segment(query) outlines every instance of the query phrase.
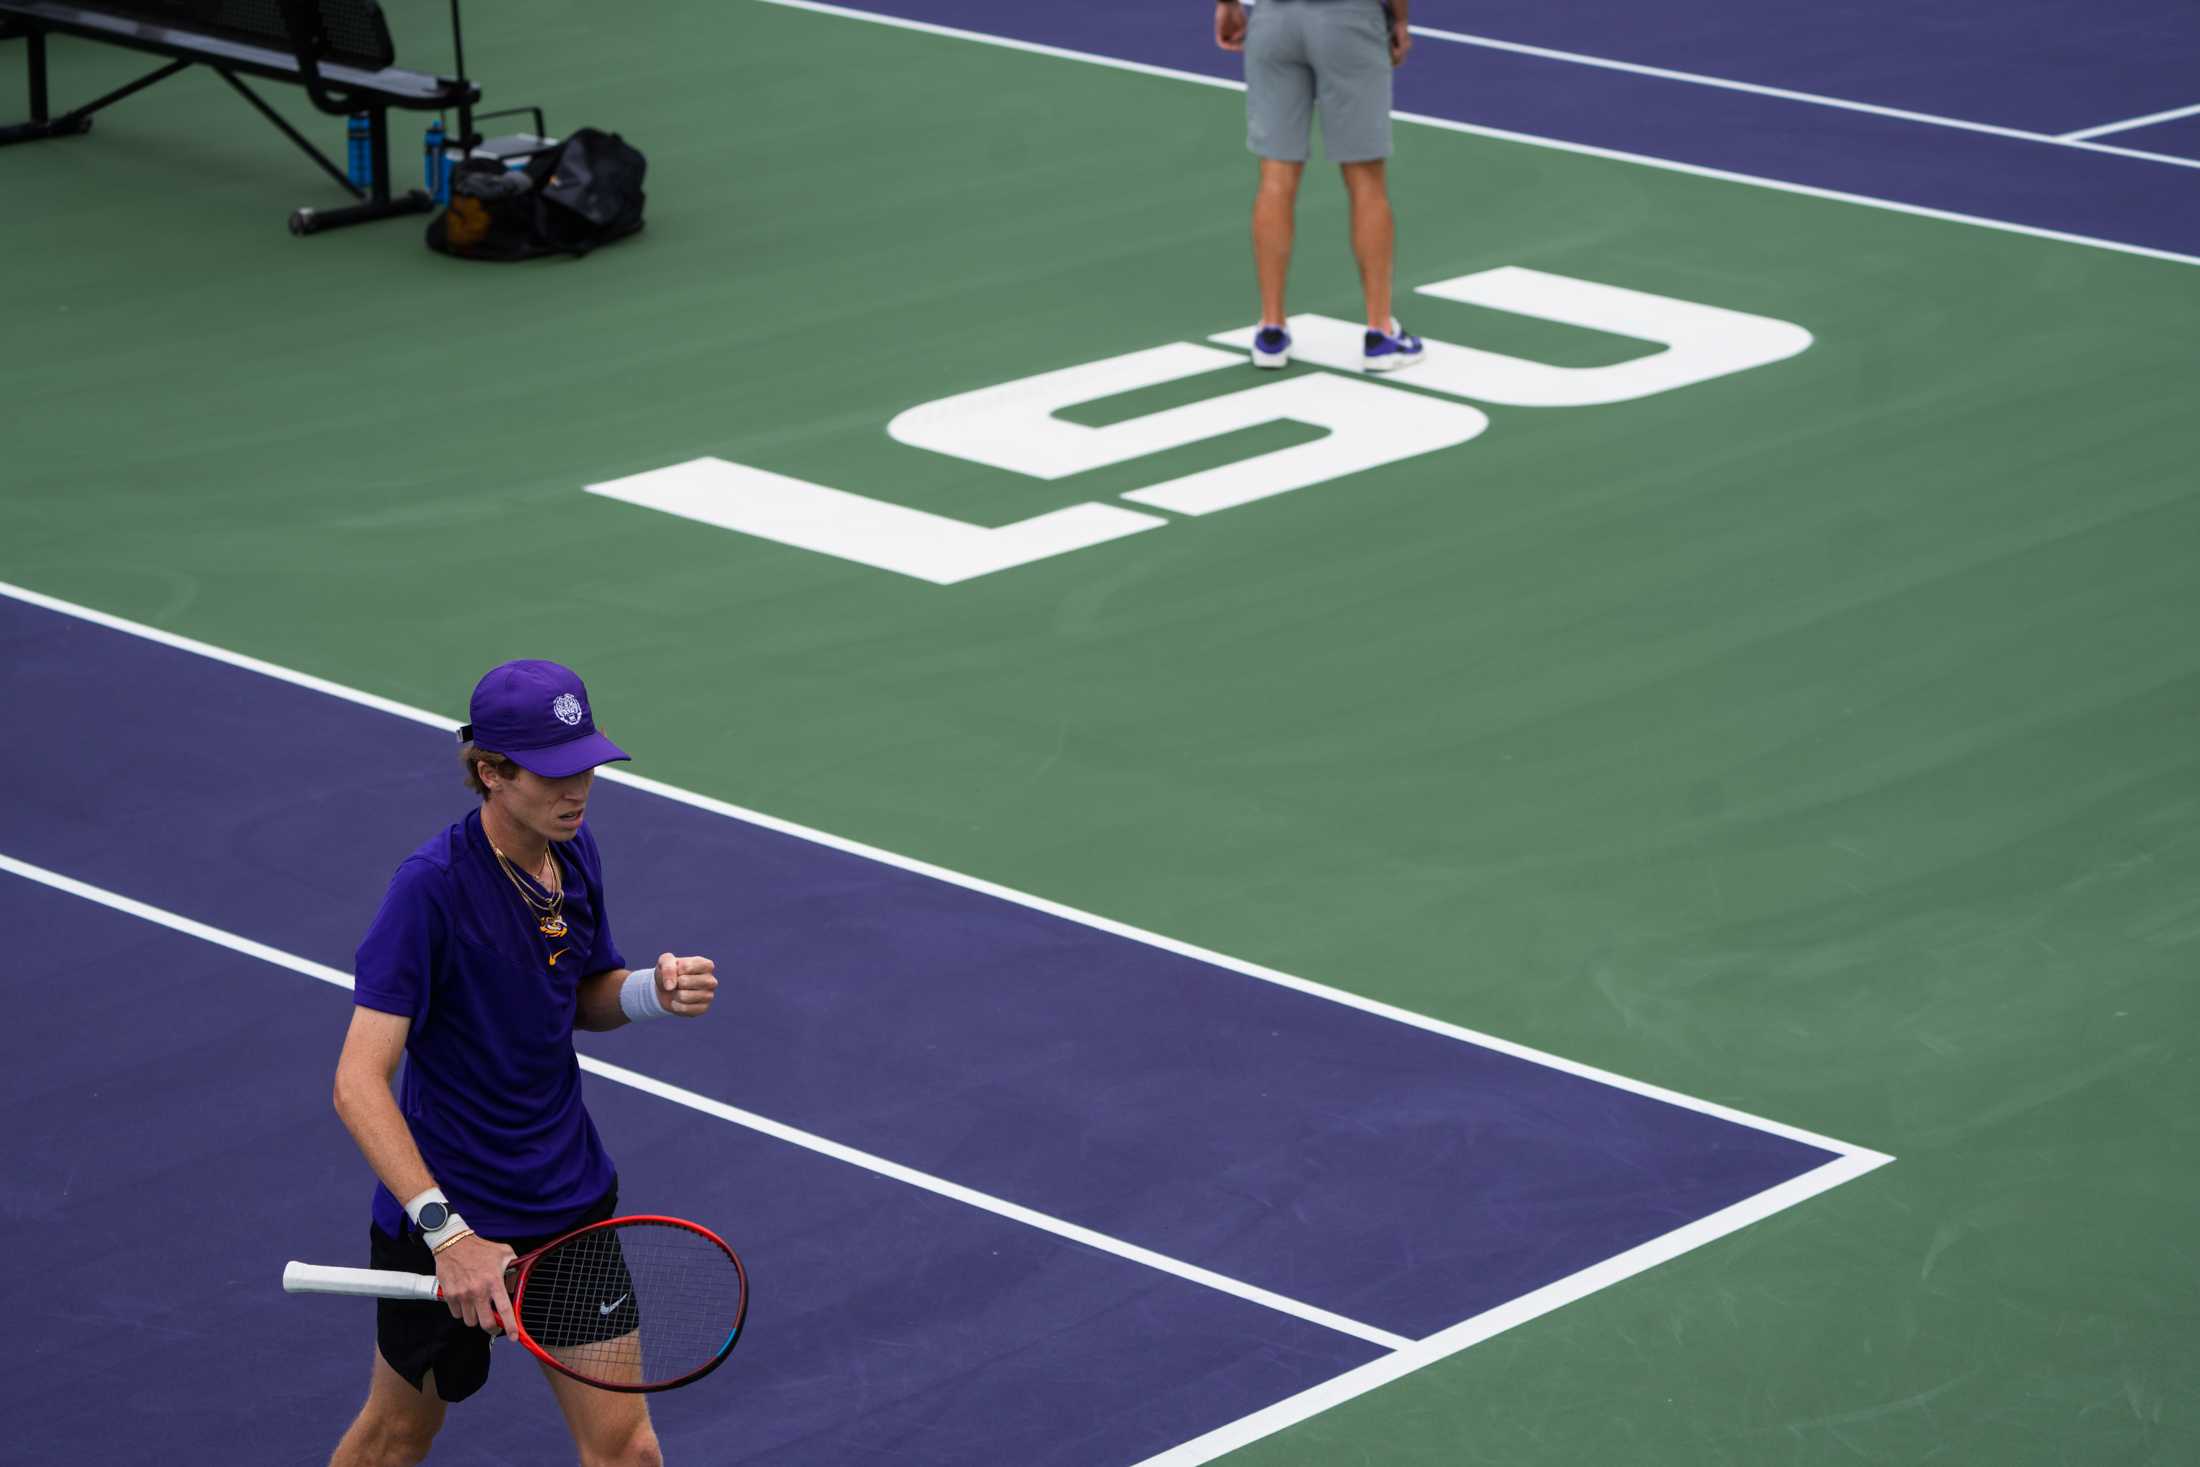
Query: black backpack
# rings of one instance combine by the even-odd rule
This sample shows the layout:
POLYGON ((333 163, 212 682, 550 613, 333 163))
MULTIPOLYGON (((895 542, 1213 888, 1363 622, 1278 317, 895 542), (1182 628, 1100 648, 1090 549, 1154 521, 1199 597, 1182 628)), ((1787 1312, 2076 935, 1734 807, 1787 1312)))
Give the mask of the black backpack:
POLYGON ((643 226, 645 156, 617 135, 585 127, 515 171, 492 159, 463 159, 452 169, 450 205, 427 227, 429 248, 466 258, 509 262, 552 254, 585 255, 597 247, 632 234, 643 226))

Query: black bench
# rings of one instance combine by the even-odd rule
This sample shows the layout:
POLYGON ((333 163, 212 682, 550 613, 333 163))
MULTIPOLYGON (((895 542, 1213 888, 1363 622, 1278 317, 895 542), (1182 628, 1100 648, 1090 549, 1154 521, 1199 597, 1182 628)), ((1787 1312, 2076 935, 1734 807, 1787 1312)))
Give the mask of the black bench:
MULTIPOLYGON (((0 145, 89 132, 93 113, 198 63, 209 66, 361 203, 333 209, 300 209, 291 216, 290 229, 302 234, 434 208, 426 192, 390 193, 387 112, 392 109, 459 112, 453 144, 474 144, 472 106, 481 96, 475 83, 396 68, 387 24, 377 0, 35 0, 0 0, 0 37, 15 35, 27 41, 31 121, 0 128, 0 145), (166 66, 59 116, 51 116, 46 73, 46 39, 54 34, 75 36, 173 58, 166 66), (244 75, 303 86, 317 110, 335 116, 367 115, 371 150, 369 185, 360 188, 245 83, 244 75)), ((459 16, 453 0, 454 39, 459 16)))

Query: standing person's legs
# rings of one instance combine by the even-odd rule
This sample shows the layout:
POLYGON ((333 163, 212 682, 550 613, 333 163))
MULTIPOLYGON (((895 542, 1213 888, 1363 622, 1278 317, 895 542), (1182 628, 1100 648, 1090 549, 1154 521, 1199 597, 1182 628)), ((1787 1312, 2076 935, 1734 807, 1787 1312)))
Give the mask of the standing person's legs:
POLYGON ((1363 289, 1369 330, 1390 333, 1394 227, 1386 181, 1386 161, 1392 151, 1393 69, 1390 52, 1390 25, 1383 6, 1373 0, 1332 0, 1308 8, 1320 24, 1309 32, 1309 52, 1315 70, 1325 155, 1340 165, 1350 204, 1351 238, 1363 289))
POLYGON ((1253 208, 1252 233, 1263 324, 1282 326, 1286 321, 1286 286, 1295 230, 1295 202, 1305 163, 1261 158, 1259 181, 1253 208))
POLYGON ((648 1415, 646 1395, 606 1391, 582 1384, 545 1365, 543 1371, 579 1450, 580 1467, 663 1467, 663 1456, 648 1415))
POLYGON ((432 1374, 417 1390, 387 1364, 377 1349, 368 1400, 334 1452, 329 1467, 413 1467, 424 1460, 445 1416, 446 1404, 434 1391, 432 1374))
POLYGON ((1392 300, 1395 230, 1387 189, 1385 159, 1341 164, 1341 171, 1349 199, 1351 240, 1364 294, 1368 329, 1388 334, 1392 327, 1392 300))
POLYGON ((1248 147, 1260 160, 1259 182, 1252 213, 1252 236, 1263 323, 1280 327, 1286 319, 1285 288, 1292 249, 1297 188, 1309 155, 1316 80, 1304 54, 1302 11, 1320 7, 1284 0, 1253 7, 1245 40, 1245 68, 1247 85, 1248 147))

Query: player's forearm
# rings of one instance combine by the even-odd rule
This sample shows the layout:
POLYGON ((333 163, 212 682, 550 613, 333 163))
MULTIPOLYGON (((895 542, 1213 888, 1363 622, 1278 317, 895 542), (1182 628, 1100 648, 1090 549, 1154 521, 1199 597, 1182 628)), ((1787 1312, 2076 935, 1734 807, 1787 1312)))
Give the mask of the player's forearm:
POLYGON ((583 978, 577 986, 575 1028, 598 1032, 616 1029, 630 1022, 620 1002, 621 988, 631 970, 616 968, 583 978))
POLYGON ((334 1088, 334 1104, 339 1116, 378 1179, 400 1200, 411 1199, 436 1184, 392 1095, 386 1075, 364 1074, 340 1065, 334 1088))

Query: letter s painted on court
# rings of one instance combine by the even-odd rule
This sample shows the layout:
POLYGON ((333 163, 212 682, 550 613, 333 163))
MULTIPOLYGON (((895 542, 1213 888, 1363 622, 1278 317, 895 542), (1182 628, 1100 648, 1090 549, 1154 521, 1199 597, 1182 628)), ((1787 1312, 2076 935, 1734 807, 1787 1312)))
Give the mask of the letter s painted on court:
MULTIPOLYGON (((1295 357, 1337 371, 1297 375, 1096 428, 1059 418, 1064 408, 1241 366, 1250 329, 1211 337, 1231 350, 1180 342, 1046 372, 916 405, 894 417, 886 430, 898 443, 1050 482, 1268 423, 1290 421, 1327 430, 1322 438, 1123 493, 1122 500, 1184 516, 1203 516, 1466 443, 1490 426, 1480 409, 1427 394, 1513 407, 1582 407, 1637 400, 1787 359, 1811 346, 1811 333, 1791 322, 1511 265, 1421 286, 1419 294, 1653 342, 1662 349, 1614 365, 1568 368, 1429 338, 1408 392, 1359 377, 1360 325, 1319 315, 1292 316, 1295 357)), ((989 527, 712 457, 594 485, 586 492, 942 585, 954 584, 1166 526, 1166 518, 1095 501, 989 527)))

